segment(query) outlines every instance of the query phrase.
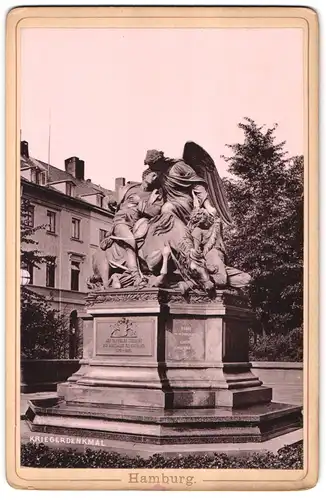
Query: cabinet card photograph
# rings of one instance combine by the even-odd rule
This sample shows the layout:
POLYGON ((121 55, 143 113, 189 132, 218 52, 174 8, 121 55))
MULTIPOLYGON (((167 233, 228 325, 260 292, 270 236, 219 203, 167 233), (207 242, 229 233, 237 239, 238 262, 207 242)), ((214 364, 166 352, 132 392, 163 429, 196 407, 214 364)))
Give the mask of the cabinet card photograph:
POLYGON ((34 7, 12 9, 7 17, 7 479, 12 486, 25 489, 190 490, 309 489, 317 483, 318 427, 317 411, 318 391, 318 139, 317 14, 309 8, 135 7, 34 7))

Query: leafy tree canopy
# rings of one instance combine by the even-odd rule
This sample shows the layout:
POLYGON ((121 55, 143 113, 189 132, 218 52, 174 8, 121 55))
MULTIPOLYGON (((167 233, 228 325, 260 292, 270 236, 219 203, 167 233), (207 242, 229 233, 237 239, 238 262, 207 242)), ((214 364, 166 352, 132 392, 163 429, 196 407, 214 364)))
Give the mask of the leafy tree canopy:
POLYGON ((230 263, 243 270, 251 273, 253 280, 249 292, 253 308, 266 333, 278 332, 283 334, 302 326, 303 296, 303 171, 304 165, 303 156, 289 157, 285 148, 285 142, 278 143, 275 138, 276 125, 270 128, 257 125, 251 118, 245 118, 243 123, 237 124, 244 131, 244 139, 242 143, 228 145, 232 152, 231 156, 223 156, 232 177, 224 179, 234 223, 225 235, 230 263))

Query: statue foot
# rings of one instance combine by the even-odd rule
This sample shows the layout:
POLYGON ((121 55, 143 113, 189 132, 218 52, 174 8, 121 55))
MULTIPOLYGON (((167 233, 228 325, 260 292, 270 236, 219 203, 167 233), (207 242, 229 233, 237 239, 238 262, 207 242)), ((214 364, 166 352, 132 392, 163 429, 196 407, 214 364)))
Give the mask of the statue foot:
POLYGON ((166 276, 167 275, 161 275, 157 276, 151 276, 148 281, 148 285, 151 287, 158 287, 162 286, 165 280, 166 276))
POLYGON ((208 281, 203 284, 204 291, 205 290, 207 292, 213 291, 215 288, 215 286, 213 282, 212 281, 208 281))
POLYGON ((93 290, 100 289, 102 286, 102 280, 96 277, 92 276, 86 280, 86 285, 88 289, 93 290))
POLYGON ((227 276, 221 275, 215 275, 217 276, 213 276, 213 280, 215 284, 216 288, 225 288, 227 285, 227 276))
POLYGON ((178 283, 178 286, 182 294, 185 295, 192 289, 193 289, 193 283, 190 281, 182 281, 178 283))
POLYGON ((115 289, 120 289, 121 287, 121 285, 118 275, 114 274, 112 277, 111 283, 111 287, 115 289))
POLYGON ((139 275, 135 277, 133 284, 133 286, 138 287, 146 286, 147 284, 148 283, 146 278, 140 275, 139 275))

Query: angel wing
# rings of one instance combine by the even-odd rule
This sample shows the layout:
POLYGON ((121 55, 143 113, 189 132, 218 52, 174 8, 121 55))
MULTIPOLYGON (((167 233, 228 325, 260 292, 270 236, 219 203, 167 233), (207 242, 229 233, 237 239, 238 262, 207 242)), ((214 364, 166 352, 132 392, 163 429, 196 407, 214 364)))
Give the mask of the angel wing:
POLYGON ((183 160, 194 169, 196 173, 206 181, 210 200, 216 209, 219 216, 224 223, 229 225, 232 224, 232 219, 227 200, 222 180, 219 175, 215 164, 213 160, 207 152, 200 146, 193 142, 187 142, 184 147, 183 156, 183 160))

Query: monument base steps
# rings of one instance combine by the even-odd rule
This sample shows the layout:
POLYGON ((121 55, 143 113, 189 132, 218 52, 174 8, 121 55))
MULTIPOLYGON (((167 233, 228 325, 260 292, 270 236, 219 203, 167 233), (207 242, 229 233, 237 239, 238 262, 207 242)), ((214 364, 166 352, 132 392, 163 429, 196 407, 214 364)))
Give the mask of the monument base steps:
POLYGON ((68 405, 61 399, 52 399, 48 399, 31 401, 26 415, 31 430, 35 432, 85 436, 91 438, 101 438, 153 444, 160 445, 167 444, 210 443, 263 442, 282 434, 299 429, 301 424, 301 409, 296 406, 279 403, 268 403, 242 409, 219 408, 211 409, 193 409, 167 410, 142 408, 118 407, 102 404, 68 405))

